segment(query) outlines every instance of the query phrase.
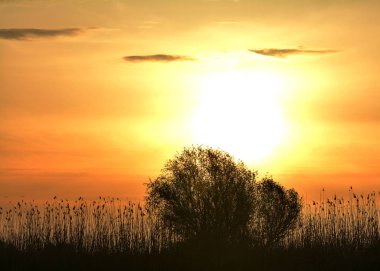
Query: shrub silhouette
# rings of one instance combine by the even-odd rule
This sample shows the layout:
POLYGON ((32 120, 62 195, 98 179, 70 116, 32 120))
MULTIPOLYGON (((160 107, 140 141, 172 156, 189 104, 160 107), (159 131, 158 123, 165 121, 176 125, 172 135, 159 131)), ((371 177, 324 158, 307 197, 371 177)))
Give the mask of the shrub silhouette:
POLYGON ((147 190, 147 200, 148 208, 162 219, 164 225, 185 240, 195 240, 202 243, 206 242, 224 244, 240 244, 247 241, 252 245, 261 245, 272 246, 282 239, 289 230, 294 226, 301 211, 300 200, 296 191, 292 189, 286 190, 270 178, 266 177, 260 183, 256 183, 256 172, 251 171, 241 162, 236 162, 228 153, 218 150, 198 146, 184 149, 182 153, 178 154, 171 160, 167 162, 158 178, 148 183, 147 190))
POLYGON ((160 176, 148 184, 148 190, 147 203, 163 220, 167 226, 186 240, 190 239, 205 242, 212 242, 233 243, 241 241, 248 233, 248 227, 254 205, 255 183, 255 173, 251 171, 241 162, 236 162, 228 153, 218 150, 198 146, 185 149, 173 159, 167 162, 160 176))
POLYGON ((261 182, 257 184, 257 190, 255 200, 255 212, 252 219, 251 228, 252 232, 251 236, 254 238, 256 243, 268 246, 274 246, 278 244, 288 231, 295 227, 298 218, 299 218, 302 207, 301 200, 299 197, 297 192, 293 189, 286 190, 285 188, 277 183, 271 177, 265 177, 261 182))

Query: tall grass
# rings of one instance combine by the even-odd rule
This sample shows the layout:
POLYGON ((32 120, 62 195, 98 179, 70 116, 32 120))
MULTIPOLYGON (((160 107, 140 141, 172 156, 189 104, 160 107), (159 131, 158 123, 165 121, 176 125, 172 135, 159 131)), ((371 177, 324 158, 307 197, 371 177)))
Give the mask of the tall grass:
MULTIPOLYGON (((10 245, 20 250, 33 250, 42 249, 52 246, 68 246, 78 251, 93 252, 101 251, 110 252, 124 252, 133 254, 152 253, 159 252, 176 244, 181 239, 164 227, 162 221, 148 211, 143 205, 114 198, 99 197, 96 201, 88 201, 81 198, 75 201, 60 200, 56 199, 46 202, 42 205, 22 201, 7 209, 0 208, 0 242, 10 245)), ((288 233, 283 241, 277 245, 287 248, 313 248, 318 247, 354 249, 379 246, 380 242, 380 210, 374 192, 367 195, 357 195, 351 191, 350 197, 346 199, 335 196, 330 199, 322 198, 320 202, 305 203, 297 227, 288 233)))
POLYGON ((69 246, 79 251, 94 252, 98 251, 140 253, 150 253, 169 246, 176 241, 175 236, 163 228, 161 222, 147 211, 141 204, 130 202, 124 202, 120 199, 99 197, 97 201, 87 201, 81 198, 73 202, 55 199, 40 206, 22 201, 17 203, 14 207, 4 210, 0 209, 0 239, 3 243, 12 245, 20 250, 41 249, 50 246, 69 246))
POLYGON ((324 191, 322 191, 321 201, 309 203, 304 205, 303 211, 297 227, 285 238, 284 244, 288 246, 300 248, 312 248, 316 247, 337 248, 349 248, 353 249, 366 248, 380 245, 380 211, 375 192, 365 195, 363 194, 359 195, 354 193, 350 187, 350 195, 348 199, 341 197, 334 196, 331 198, 324 198, 324 191))

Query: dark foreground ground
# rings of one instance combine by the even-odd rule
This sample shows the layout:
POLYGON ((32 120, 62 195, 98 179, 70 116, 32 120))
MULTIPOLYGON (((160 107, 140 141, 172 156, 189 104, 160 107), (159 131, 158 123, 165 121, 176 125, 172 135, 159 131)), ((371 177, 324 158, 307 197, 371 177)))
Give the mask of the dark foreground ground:
POLYGON ((305 270, 309 271, 320 270, 337 270, 380 271, 380 250, 377 248, 358 250, 335 251, 330 249, 290 250, 238 249, 221 250, 197 249, 180 248, 157 255, 136 255, 116 253, 100 253, 89 254, 77 252, 69 247, 53 247, 42 250, 30 252, 20 252, 13 248, 0 244, 0 270, 83 270, 208 270, 279 270, 283 271, 290 270, 305 270))

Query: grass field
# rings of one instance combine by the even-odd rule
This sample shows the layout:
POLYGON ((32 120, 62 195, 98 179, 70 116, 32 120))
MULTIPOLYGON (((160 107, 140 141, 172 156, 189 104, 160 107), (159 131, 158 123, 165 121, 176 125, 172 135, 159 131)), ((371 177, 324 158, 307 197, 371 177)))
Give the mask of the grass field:
POLYGON ((304 203, 302 214, 295 228, 287 233, 284 239, 274 245, 268 246, 258 243, 232 247, 225 247, 184 242, 175 234, 163 226, 162 222, 138 203, 126 202, 116 198, 106 198, 100 197, 95 201, 90 201, 80 198, 75 201, 54 199, 42 205, 21 201, 8 208, 0 209, 0 251, 2 270, 137 270, 192 270, 196 269, 213 270, 369 270, 380 270, 380 211, 377 199, 380 195, 374 192, 367 195, 358 195, 351 191, 350 196, 346 199, 336 196, 324 199, 318 202, 304 203))

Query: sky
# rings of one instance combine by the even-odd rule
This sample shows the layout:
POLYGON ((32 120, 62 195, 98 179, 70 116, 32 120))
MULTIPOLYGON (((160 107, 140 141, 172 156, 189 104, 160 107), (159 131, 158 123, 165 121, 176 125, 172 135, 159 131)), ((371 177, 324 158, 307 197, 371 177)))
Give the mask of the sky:
POLYGON ((145 192, 144 184, 158 176, 166 161, 186 147, 199 144, 225 150, 263 176, 269 174, 286 187, 293 187, 304 197, 316 197, 323 188, 332 193, 347 193, 350 186, 359 192, 369 192, 380 188, 380 54, 380 2, 367 0, 292 0, 288 1, 226 0, 143 0, 82 0, 0 1, 0 200, 20 198, 93 197, 98 195, 124 197, 134 200, 142 200, 145 192))

